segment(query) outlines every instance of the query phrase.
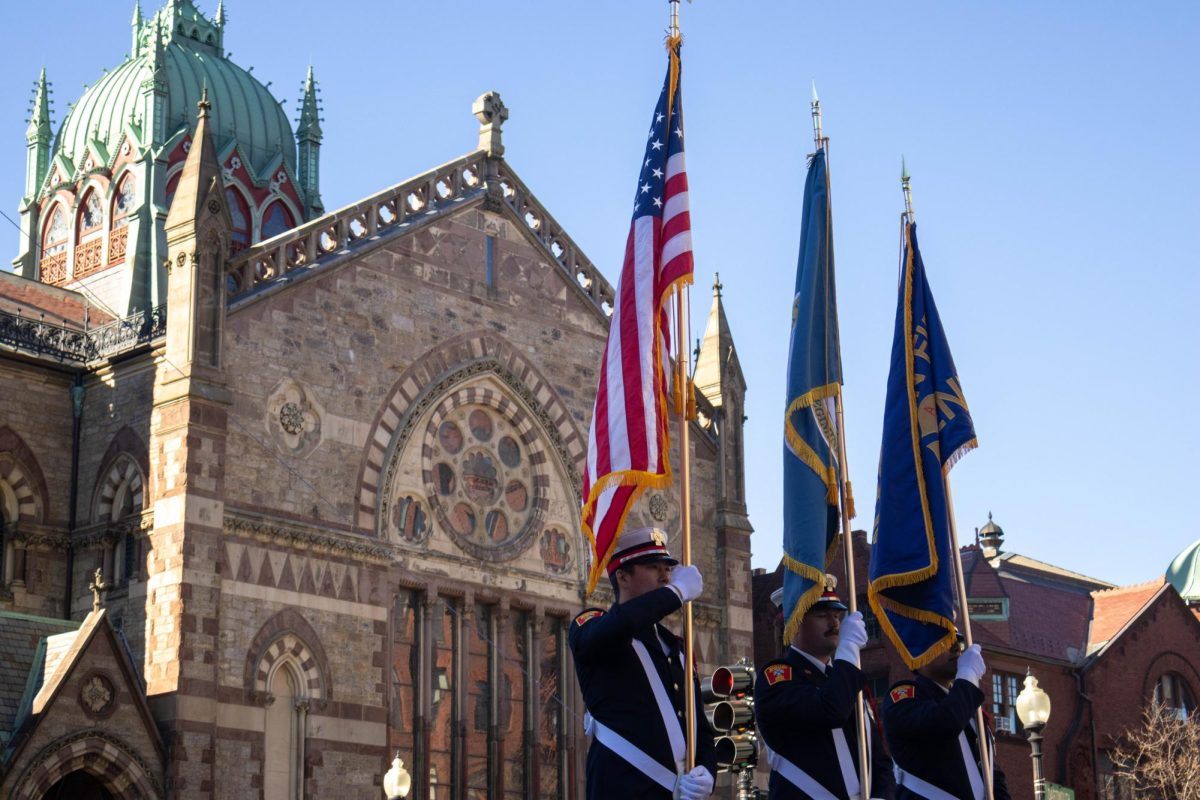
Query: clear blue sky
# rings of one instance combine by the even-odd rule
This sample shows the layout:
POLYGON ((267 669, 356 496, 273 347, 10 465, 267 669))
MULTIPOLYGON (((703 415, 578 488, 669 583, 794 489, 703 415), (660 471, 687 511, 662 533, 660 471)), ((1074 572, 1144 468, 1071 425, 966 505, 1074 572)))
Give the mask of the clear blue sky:
MULTIPOLYGON (((1200 535, 1196 519, 1200 342, 1194 317, 1200 286, 1200 4, 1185 2, 832 3, 699 1, 683 5, 685 106, 697 271, 693 327, 701 335, 714 271, 721 272, 728 313, 748 382, 747 480, 756 566, 774 567, 780 557, 781 431, 785 361, 805 155, 810 149, 809 82, 820 89, 831 153, 850 468, 861 512, 855 527, 870 528, 886 372, 894 319, 901 154, 907 158, 928 271, 982 444, 952 474, 960 534, 966 542, 991 509, 1006 532, 1008 548, 1114 582, 1131 584, 1161 575, 1173 555, 1200 535)), ((324 92, 322 191, 331 210, 473 149, 478 133, 469 105, 483 90, 498 89, 512 112, 504 136, 509 162, 614 283, 623 250, 644 134, 664 73, 665 2, 394 3, 228 0, 227 48, 293 108, 310 60, 324 92)), ((0 195, 11 217, 23 187, 25 111, 30 84, 43 64, 56 87, 56 126, 69 103, 128 51, 132 3, 47 0, 7 8, 0 132, 0 195)), ((15 256, 17 232, 1 220, 0 242, 15 256)))

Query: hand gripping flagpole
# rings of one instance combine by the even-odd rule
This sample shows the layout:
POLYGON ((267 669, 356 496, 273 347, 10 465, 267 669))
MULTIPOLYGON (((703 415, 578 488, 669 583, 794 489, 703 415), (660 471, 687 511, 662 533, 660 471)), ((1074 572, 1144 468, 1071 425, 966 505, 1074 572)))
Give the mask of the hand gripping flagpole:
MULTIPOLYGON (((674 383, 675 403, 680 422, 679 453, 681 489, 680 496, 681 516, 682 563, 687 566, 692 564, 690 496, 690 453, 689 430, 692 405, 689 401, 690 384, 687 345, 690 335, 685 307, 683 286, 678 286, 675 291, 676 307, 676 375, 674 383)), ((690 772, 694 768, 696 759, 693 607, 691 601, 684 603, 685 631, 685 663, 684 667, 685 711, 686 770, 690 772)), ((679 48, 681 40, 679 25, 679 0, 669 0, 670 14, 670 29, 667 43, 673 77, 678 75, 679 48)))
MULTIPOLYGON (((849 480, 845 438, 845 430, 841 384, 835 395, 837 425, 837 441, 840 478, 840 504, 841 528, 850 613, 858 611, 853 543, 850 521, 853 511, 853 498, 851 485, 849 480)), ((870 751, 868 745, 869 728, 865 710, 864 696, 861 690, 856 693, 858 759, 860 788, 859 798, 868 799, 870 790, 870 751)), ((829 139, 823 135, 820 102, 814 82, 812 89, 811 109, 816 150, 824 150, 826 157, 826 190, 828 196, 831 191, 831 168, 829 164, 829 139)), ((827 213, 825 222, 827 227, 825 241, 829 242, 832 250, 832 213, 827 213)), ((831 194, 826 209, 832 209, 831 194)))
MULTIPOLYGON (((974 644, 961 552, 958 541, 951 489, 947 472, 944 468, 942 472, 951 543, 954 554, 952 562, 957 589, 960 619, 959 624, 968 647, 974 644)), ((975 717, 980 764, 987 800, 994 800, 994 775, 988 735, 981 706, 977 708, 975 717)), ((915 222, 910 185, 910 176, 902 159, 902 187, 905 203, 905 211, 903 215, 903 226, 907 234, 907 227, 915 222)), ((909 241, 906 234, 905 241, 907 246, 909 241)))

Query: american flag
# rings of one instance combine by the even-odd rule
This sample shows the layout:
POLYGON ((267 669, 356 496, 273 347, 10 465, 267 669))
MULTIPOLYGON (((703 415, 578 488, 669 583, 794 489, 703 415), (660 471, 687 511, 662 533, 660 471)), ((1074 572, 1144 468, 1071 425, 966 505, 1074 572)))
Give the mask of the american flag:
POLYGON ((670 65, 652 120, 634 202, 631 226, 602 364, 589 437, 587 465, 583 483, 582 526, 591 543, 593 555, 588 592, 604 572, 626 514, 645 487, 662 488, 672 484, 668 456, 668 420, 666 367, 671 343, 665 306, 673 288, 692 281, 693 265, 683 128, 677 39, 669 42, 670 65))

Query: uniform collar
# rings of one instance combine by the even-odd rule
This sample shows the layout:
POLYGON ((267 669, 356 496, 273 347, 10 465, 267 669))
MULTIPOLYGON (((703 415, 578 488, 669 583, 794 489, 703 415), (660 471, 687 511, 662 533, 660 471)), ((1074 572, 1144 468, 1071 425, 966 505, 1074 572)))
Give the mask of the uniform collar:
POLYGON ((802 656, 812 663, 823 674, 831 664, 831 662, 827 663, 823 662, 814 656, 792 645, 791 644, 790 649, 802 656))

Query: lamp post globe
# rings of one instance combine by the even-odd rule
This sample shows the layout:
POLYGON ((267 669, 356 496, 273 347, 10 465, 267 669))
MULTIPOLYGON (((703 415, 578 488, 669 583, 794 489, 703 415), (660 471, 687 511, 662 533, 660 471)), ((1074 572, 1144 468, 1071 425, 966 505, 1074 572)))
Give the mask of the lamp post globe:
POLYGON ((1027 670, 1023 690, 1018 696, 1016 703, 1017 714, 1028 735, 1031 746, 1031 756, 1033 771, 1035 800, 1044 800, 1045 790, 1042 768, 1042 732, 1050 716, 1051 704, 1049 695, 1038 686, 1038 681, 1032 674, 1031 670, 1027 670))
POLYGON ((383 777, 383 790, 388 800, 394 800, 407 797, 411 788, 411 777, 404 767, 398 752, 392 762, 391 768, 383 777))

